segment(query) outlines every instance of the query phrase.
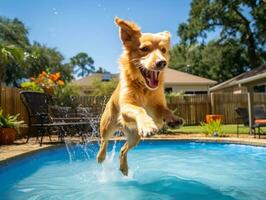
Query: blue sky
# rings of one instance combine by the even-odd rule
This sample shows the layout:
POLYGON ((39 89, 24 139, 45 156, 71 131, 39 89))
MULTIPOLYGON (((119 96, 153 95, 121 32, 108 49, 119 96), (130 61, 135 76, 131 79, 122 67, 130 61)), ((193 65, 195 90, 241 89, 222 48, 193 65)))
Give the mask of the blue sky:
POLYGON ((118 29, 114 23, 114 16, 117 16, 134 21, 141 27, 143 32, 158 32, 166 30, 170 31, 172 35, 172 44, 177 43, 178 39, 176 33, 178 24, 187 20, 190 7, 190 0, 0 0, 0 15, 12 18, 16 17, 23 21, 29 30, 29 37, 31 41, 37 41, 50 47, 57 47, 63 54, 67 61, 71 57, 79 52, 87 52, 95 61, 95 67, 103 67, 112 72, 118 72, 118 59, 122 49, 118 34, 118 29))

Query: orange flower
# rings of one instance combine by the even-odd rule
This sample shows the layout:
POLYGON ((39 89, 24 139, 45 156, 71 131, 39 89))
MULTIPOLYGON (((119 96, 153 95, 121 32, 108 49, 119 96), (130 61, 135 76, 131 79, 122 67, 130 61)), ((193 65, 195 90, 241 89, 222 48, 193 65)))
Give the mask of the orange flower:
POLYGON ((60 72, 58 72, 54 74, 59 78, 61 77, 61 76, 60 72))
POLYGON ((63 80, 59 80, 58 79, 57 84, 61 86, 64 85, 64 81, 63 80))
POLYGON ((45 71, 41 71, 43 72, 39 75, 47 76, 47 73, 45 71))
POLYGON ((56 81, 60 78, 60 74, 58 71, 57 73, 51 74, 50 77, 51 80, 56 81))
POLYGON ((56 78, 54 74, 51 74, 49 78, 54 81, 56 81, 56 78))
POLYGON ((52 85, 54 83, 53 80, 49 79, 48 80, 48 84, 52 85))
POLYGON ((44 80, 44 76, 40 75, 38 78, 39 82, 40 81, 44 80))
POLYGON ((30 78, 31 81, 35 81, 35 78, 33 77, 30 78))

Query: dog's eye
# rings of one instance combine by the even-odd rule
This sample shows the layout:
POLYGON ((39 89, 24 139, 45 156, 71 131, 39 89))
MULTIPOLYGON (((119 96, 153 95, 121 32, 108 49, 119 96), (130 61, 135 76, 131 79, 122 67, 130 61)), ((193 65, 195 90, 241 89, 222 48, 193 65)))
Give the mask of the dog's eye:
POLYGON ((148 52, 149 50, 150 49, 146 46, 143 47, 139 49, 143 52, 148 52))
POLYGON ((162 53, 166 53, 167 49, 166 51, 166 48, 163 48, 161 49, 162 53))

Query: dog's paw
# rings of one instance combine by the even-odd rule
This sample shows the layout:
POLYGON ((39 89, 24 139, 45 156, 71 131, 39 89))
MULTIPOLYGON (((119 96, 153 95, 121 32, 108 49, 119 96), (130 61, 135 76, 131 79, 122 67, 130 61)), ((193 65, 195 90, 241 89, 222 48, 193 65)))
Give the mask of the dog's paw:
POLYGON ((177 119, 173 121, 167 123, 167 127, 168 126, 172 128, 177 128, 181 127, 184 123, 184 119, 177 117, 177 119))
POLYGON ((183 125, 184 123, 184 119, 181 118, 174 115, 174 114, 171 110, 167 109, 163 112, 163 119, 167 126, 171 127, 172 128, 177 128, 183 125))
POLYGON ((169 121, 166 121, 167 126, 169 126, 171 128, 178 128, 184 124, 184 119, 176 116, 174 115, 169 119, 167 120, 169 121))
POLYGON ((103 162, 105 160, 106 154, 105 152, 99 151, 97 155, 97 161, 99 164, 103 162))
POLYGON ((125 165, 121 165, 120 168, 120 170, 124 176, 128 176, 128 166, 126 163, 125 165))
POLYGON ((147 119, 141 121, 138 125, 138 127, 139 135, 144 137, 148 137, 154 135, 158 130, 158 128, 151 118, 147 118, 147 119))

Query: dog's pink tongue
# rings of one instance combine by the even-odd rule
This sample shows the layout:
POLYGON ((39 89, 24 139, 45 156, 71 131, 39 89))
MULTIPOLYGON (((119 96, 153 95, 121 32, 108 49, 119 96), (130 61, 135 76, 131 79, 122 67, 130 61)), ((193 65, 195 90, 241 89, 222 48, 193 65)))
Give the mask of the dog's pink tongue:
POLYGON ((158 80, 156 76, 156 72, 151 72, 150 84, 152 85, 149 85, 153 88, 157 87, 158 83, 158 80))

